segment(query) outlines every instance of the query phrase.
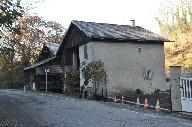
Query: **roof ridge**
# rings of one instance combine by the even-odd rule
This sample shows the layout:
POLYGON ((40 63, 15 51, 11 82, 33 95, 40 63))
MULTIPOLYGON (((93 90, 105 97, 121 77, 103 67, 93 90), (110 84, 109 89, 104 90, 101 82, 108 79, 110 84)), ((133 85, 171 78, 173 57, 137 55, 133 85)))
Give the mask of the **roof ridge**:
POLYGON ((105 23, 97 22, 85 21, 75 20, 70 21, 73 23, 78 22, 91 23, 100 24, 102 24, 106 25, 104 24, 111 25, 124 26, 136 27, 137 26, 133 26, 126 24, 127 25, 123 24, 109 23, 105 23))

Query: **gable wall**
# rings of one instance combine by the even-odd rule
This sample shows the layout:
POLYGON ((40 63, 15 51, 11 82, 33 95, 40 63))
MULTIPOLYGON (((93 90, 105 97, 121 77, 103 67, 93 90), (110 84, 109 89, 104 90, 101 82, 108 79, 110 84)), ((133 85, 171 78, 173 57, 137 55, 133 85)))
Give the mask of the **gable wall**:
POLYGON ((102 60, 105 64, 107 68, 108 76, 108 91, 112 91, 113 92, 117 90, 127 90, 131 89, 133 90, 140 89, 145 92, 153 92, 156 90, 154 89, 159 89, 163 91, 165 90, 165 83, 164 62, 164 48, 163 44, 142 44, 120 43, 111 43, 93 42, 93 55, 94 59, 102 60), (152 70, 153 74, 152 75, 152 79, 150 80, 144 80, 144 74, 147 70, 152 70), (139 47, 141 50, 140 54, 139 52, 139 47))
POLYGON ((47 46, 43 46, 43 47, 40 53, 39 54, 38 62, 39 62, 46 59, 53 57, 54 55, 47 46))
POLYGON ((72 52, 76 52, 76 51, 79 46, 80 45, 84 44, 88 41, 88 37, 75 26, 73 24, 71 27, 71 31, 70 29, 66 36, 63 43, 64 44, 62 48, 63 48, 63 50, 61 56, 61 65, 63 69, 66 66, 71 66, 74 64, 72 63, 73 55, 74 53, 72 52))
POLYGON ((68 36, 67 40, 63 43, 65 43, 65 48, 69 48, 72 47, 77 46, 83 43, 87 43, 85 42, 86 36, 83 32, 82 32, 75 26, 74 26, 71 31, 69 35, 68 36))

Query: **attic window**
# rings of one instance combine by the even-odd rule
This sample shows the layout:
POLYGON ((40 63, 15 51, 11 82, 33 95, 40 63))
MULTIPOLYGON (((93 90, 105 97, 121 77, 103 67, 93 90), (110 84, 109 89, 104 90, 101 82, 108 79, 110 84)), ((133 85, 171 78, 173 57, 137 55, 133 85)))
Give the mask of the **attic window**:
POLYGON ((84 47, 84 59, 88 59, 87 46, 86 44, 84 47))

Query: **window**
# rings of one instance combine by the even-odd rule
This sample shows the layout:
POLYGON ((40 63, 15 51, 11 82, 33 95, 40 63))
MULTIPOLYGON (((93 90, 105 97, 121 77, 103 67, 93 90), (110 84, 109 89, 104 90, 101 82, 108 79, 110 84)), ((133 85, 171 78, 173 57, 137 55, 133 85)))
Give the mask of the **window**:
POLYGON ((88 59, 87 46, 86 44, 84 47, 84 59, 88 59))
POLYGON ((146 70, 144 73, 144 80, 151 80, 152 79, 153 71, 151 70, 146 70))
POLYGON ((138 50, 139 54, 141 51, 141 47, 139 47, 138 50))

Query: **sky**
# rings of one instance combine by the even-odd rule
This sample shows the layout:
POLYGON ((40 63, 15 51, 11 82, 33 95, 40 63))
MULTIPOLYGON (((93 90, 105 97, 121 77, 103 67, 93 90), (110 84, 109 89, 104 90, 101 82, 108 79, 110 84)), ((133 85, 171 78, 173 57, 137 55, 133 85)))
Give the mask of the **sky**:
POLYGON ((66 28, 68 28, 71 21, 74 20, 93 22, 107 23, 125 25, 131 25, 131 21, 129 21, 133 19, 136 20, 136 24, 137 26, 141 26, 156 33, 159 33, 158 26, 156 23, 154 18, 158 15, 158 10, 161 6, 159 4, 166 0, 43 0, 42 2, 38 3, 37 8, 32 10, 32 13, 42 17, 47 20, 51 20, 56 21, 60 23, 66 28))

